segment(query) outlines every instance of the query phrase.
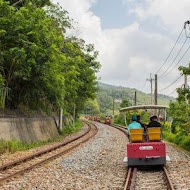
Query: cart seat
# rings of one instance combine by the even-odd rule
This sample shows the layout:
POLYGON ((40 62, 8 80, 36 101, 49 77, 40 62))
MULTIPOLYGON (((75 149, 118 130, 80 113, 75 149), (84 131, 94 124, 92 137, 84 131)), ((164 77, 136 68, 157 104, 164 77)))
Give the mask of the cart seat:
POLYGON ((133 142, 142 142, 143 140, 143 135, 144 129, 142 128, 140 129, 130 129, 130 141, 133 142))
POLYGON ((157 127, 153 128, 148 128, 147 135, 148 133, 148 140, 151 141, 160 141, 161 139, 161 128, 160 127, 157 127))

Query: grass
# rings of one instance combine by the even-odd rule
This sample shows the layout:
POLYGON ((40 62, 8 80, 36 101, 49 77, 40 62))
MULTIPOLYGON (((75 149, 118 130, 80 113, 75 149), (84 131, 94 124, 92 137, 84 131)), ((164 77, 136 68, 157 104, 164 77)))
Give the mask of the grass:
POLYGON ((59 136, 58 136, 55 138, 49 139, 46 141, 42 141, 34 142, 30 144, 26 144, 18 140, 0 140, 0 155, 6 153, 13 153, 17 151, 22 151, 29 150, 29 149, 38 147, 55 142, 58 142, 62 140, 68 135, 73 134, 71 133, 76 133, 78 131, 83 127, 83 123, 81 121, 77 120, 75 124, 75 125, 66 126, 62 131, 59 131, 59 136))

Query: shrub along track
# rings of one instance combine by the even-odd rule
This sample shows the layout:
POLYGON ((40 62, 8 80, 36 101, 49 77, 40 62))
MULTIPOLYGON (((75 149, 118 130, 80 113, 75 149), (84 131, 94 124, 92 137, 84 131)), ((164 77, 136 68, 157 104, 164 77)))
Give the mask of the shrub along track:
MULTIPOLYGON (((152 190, 153 189, 158 190, 162 189, 163 190, 165 189, 174 190, 174 188, 167 170, 166 167, 158 167, 150 171, 150 168, 146 168, 139 170, 137 170, 137 168, 128 167, 126 173, 126 178, 124 184, 124 188, 122 189, 126 190, 131 189, 129 190, 138 189, 142 189, 146 190, 148 189, 152 190)), ((113 124, 109 126, 111 126, 118 129, 123 132, 127 135, 126 130, 122 127, 118 125, 113 124)))
POLYGON ((77 147, 86 142, 90 139, 95 136, 98 131, 97 127, 93 124, 92 124, 85 122, 88 126, 88 130, 79 136, 65 142, 57 144, 54 146, 45 150, 41 151, 38 152, 9 163, 0 166, 0 184, 2 184, 7 181, 29 170, 33 169, 33 168, 46 162, 56 158, 61 155, 65 154, 77 147))

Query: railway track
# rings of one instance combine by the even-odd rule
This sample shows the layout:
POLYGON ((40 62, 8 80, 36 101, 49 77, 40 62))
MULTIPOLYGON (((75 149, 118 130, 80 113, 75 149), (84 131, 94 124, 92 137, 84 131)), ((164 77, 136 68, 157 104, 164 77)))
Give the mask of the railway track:
POLYGON ((56 158, 60 156, 61 155, 65 154, 77 147, 86 142, 90 139, 95 136, 98 130, 96 126, 92 124, 85 122, 88 126, 88 130, 84 133, 79 136, 72 139, 68 141, 61 143, 58 144, 52 147, 42 151, 40 151, 36 153, 29 156, 24 157, 13 162, 8 163, 4 165, 0 166, 0 185, 1 185, 5 182, 11 180, 12 178, 24 173, 34 168, 35 167, 45 163, 46 162, 56 158))
MULTIPOLYGON (((129 167, 127 170, 126 174, 126 178, 124 184, 124 190, 135 190, 133 189, 140 190, 149 190, 147 189, 153 190, 151 189, 157 190, 161 190, 159 189, 166 190, 174 190, 174 187, 170 179, 169 173, 168 172, 165 166, 161 168, 157 168, 153 170, 151 168, 151 171, 146 169, 144 170, 139 170, 136 168, 129 167)), ((126 129, 122 127, 114 124, 113 124, 109 126, 111 126, 118 129, 123 132, 127 135, 126 129)))
POLYGON ((152 169, 151 167, 151 170, 147 169, 140 170, 136 168, 131 168, 131 166, 128 170, 126 180, 124 187, 124 190, 153 190, 151 189, 157 190, 161 190, 159 189, 166 190, 174 190, 174 188, 170 180, 167 169, 165 167, 152 169))

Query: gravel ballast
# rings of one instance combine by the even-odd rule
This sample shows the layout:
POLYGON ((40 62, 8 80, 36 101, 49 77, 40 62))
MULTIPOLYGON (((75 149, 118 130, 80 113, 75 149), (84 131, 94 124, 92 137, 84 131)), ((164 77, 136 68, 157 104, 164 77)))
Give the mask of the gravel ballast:
POLYGON ((99 130, 97 135, 91 140, 80 147, 76 149, 70 153, 59 158, 40 167, 36 168, 11 182, 7 183, 0 187, 0 189, 23 189, 40 189, 70 190, 74 190, 83 189, 88 190, 113 189, 117 190, 122 189, 126 173, 127 168, 125 163, 122 161, 125 156, 127 139, 125 135, 120 131, 111 127, 98 123, 97 122, 97 126, 99 130))
POLYGON ((167 144, 167 153, 171 160, 167 162, 167 168, 173 184, 175 189, 180 190, 190 190, 190 157, 186 156, 180 149, 176 148, 176 146, 175 145, 167 144))

